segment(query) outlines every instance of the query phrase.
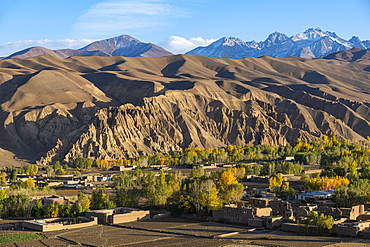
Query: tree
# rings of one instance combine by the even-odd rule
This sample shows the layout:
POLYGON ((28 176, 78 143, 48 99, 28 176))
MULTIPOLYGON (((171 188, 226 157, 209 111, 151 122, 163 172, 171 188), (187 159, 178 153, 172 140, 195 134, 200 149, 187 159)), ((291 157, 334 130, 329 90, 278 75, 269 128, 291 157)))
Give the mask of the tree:
POLYGON ((155 191, 154 195, 156 200, 156 205, 162 207, 165 205, 169 196, 168 192, 169 192, 168 188, 168 184, 166 182, 164 171, 165 170, 161 170, 160 173, 159 179, 157 179, 155 187, 155 191))
POLYGON ((85 158, 81 157, 82 158, 78 158, 74 159, 73 164, 76 168, 83 169, 87 169, 91 168, 92 164, 93 164, 93 160, 89 158, 85 158))
POLYGON ((0 217, 3 213, 4 214, 5 207, 4 203, 5 205, 5 200, 8 196, 6 192, 6 190, 0 190, 0 217))
POLYGON ((4 172, 0 172, 0 186, 6 186, 7 185, 7 181, 6 180, 7 174, 4 172))
POLYGON ((176 213, 180 213, 191 214, 196 212, 195 210, 194 199, 189 195, 180 195, 178 198, 176 205, 175 212, 176 213))
POLYGON ((36 184, 35 185, 35 181, 31 178, 28 179, 22 183, 24 188, 34 188, 36 184))
POLYGON ((332 229, 332 228, 334 224, 334 218, 331 216, 330 215, 326 216, 324 214, 320 214, 320 216, 317 212, 313 211, 309 211, 307 217, 306 224, 307 226, 311 226, 313 225, 318 227, 320 231, 323 231, 325 229, 332 229))
POLYGON ((45 207, 45 212, 48 217, 55 218, 59 216, 59 209, 58 205, 54 204, 51 204, 45 207))
POLYGON ((293 196, 296 193, 294 189, 289 186, 289 182, 285 182, 282 174, 280 173, 277 174, 270 177, 269 181, 270 187, 269 185, 270 190, 274 192, 275 193, 277 197, 286 198, 293 196))
POLYGON ((337 206, 348 207, 349 207, 361 204, 365 204, 369 202, 370 200, 370 181, 367 179, 361 179, 359 180, 354 182, 348 186, 341 186, 340 188, 336 189, 332 196, 333 201, 335 202, 337 206))
POLYGON ((137 208, 140 198, 140 194, 137 188, 134 187, 132 190, 129 190, 125 188, 118 188, 116 191, 115 202, 117 206, 122 207, 126 207, 137 208))
POLYGON ((275 192, 276 192, 281 188, 284 181, 284 179, 282 173, 277 173, 279 174, 274 175, 269 178, 269 182, 270 186, 269 185, 270 190, 274 191, 275 192))
POLYGON ((55 170, 55 174, 58 175, 66 175, 67 173, 63 168, 59 168, 55 170))
POLYGON ((43 208, 42 201, 40 200, 36 200, 34 206, 32 208, 31 216, 34 217, 38 218, 42 216, 42 206, 43 208))
POLYGON ((223 173, 222 171, 219 181, 219 195, 223 203, 227 203, 234 202, 242 198, 244 194, 244 186, 237 181, 235 176, 234 175, 231 171, 224 171, 223 173))
POLYGON ((199 212, 202 210, 206 210, 209 212, 210 210, 217 209, 222 207, 222 203, 218 195, 219 192, 217 188, 216 189, 216 184, 210 179, 204 180, 196 179, 198 180, 193 180, 193 182, 189 185, 190 189, 190 195, 192 199, 193 197, 193 202, 195 206, 196 211, 199 212))
POLYGON ((261 171, 261 166, 258 164, 240 164, 240 166, 245 168, 245 175, 259 175, 261 171))
POLYGON ((60 161, 56 161, 54 165, 53 166, 54 171, 55 171, 62 168, 61 163, 60 165, 60 161))
POLYGON ((90 210, 90 206, 91 202, 89 198, 88 198, 81 192, 79 192, 77 196, 77 199, 72 207, 72 214, 75 215, 79 215, 84 212, 86 212, 90 210))
POLYGON ((29 212, 29 208, 31 200, 29 196, 21 194, 17 194, 7 197, 4 201, 4 214, 8 217, 23 217, 28 216, 29 212))
POLYGON ((305 185, 311 190, 317 191, 328 190, 333 190, 338 188, 344 185, 345 186, 349 184, 351 182, 346 178, 345 178, 337 176, 335 177, 326 177, 312 178, 307 181, 305 185))
POLYGON ((45 167, 45 172, 46 170, 47 177, 51 177, 53 172, 53 168, 50 167, 50 166, 46 166, 48 167, 45 167))
POLYGON ((72 210, 72 206, 69 204, 61 204, 59 205, 58 206, 58 211, 59 217, 71 217, 73 214, 72 210))
POLYGON ((135 183, 134 177, 132 172, 129 172, 125 171, 123 172, 122 172, 118 175, 113 176, 113 187, 117 188, 124 187, 133 186, 137 185, 135 183))
POLYGON ((320 164, 321 156, 321 154, 314 152, 299 152, 294 155, 294 159, 297 161, 303 162, 305 165, 320 164))
POLYGON ((104 209, 111 208, 115 207, 115 206, 114 202, 110 200, 106 193, 106 189, 105 186, 99 186, 97 189, 92 192, 91 203, 91 209, 95 210, 96 209, 104 209))
POLYGON ((230 171, 226 171, 222 173, 219 182, 221 188, 224 187, 224 188, 229 186, 233 184, 237 184, 239 182, 236 179, 235 175, 230 171))
POLYGON ((205 175, 205 172, 203 167, 201 166, 193 166, 191 172, 189 176, 189 178, 199 178, 205 175))
POLYGON ((37 165, 33 164, 28 164, 30 165, 27 165, 21 168, 21 173, 27 174, 28 175, 33 176, 38 172, 39 168, 37 165))
POLYGON ((14 167, 13 166, 11 171, 10 178, 10 182, 12 182, 12 183, 16 181, 17 179, 17 175, 19 172, 19 170, 14 167))

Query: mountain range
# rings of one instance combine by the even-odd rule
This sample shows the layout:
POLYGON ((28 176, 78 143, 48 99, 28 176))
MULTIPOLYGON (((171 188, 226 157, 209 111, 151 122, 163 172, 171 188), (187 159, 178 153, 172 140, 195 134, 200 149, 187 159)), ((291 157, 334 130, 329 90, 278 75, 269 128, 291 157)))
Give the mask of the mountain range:
POLYGON ((150 43, 144 43, 128 35, 121 35, 113 38, 97 41, 77 50, 72 49, 68 49, 52 50, 42 47, 34 47, 28 48, 12 54, 2 59, 21 58, 25 58, 38 56, 43 55, 51 55, 63 59, 72 56, 94 56, 109 57, 114 56, 137 57, 157 57, 174 55, 161 47, 150 43))
MULTIPOLYGON (((257 42, 255 41, 245 42, 240 39, 231 37, 224 37, 205 47, 198 47, 186 53, 200 55, 208 57, 240 59, 246 57, 259 57, 263 56, 278 57, 286 57, 293 56, 307 58, 322 58, 332 53, 350 49, 354 47, 366 50, 370 48, 370 40, 361 41, 358 37, 354 36, 349 40, 341 38, 333 32, 323 31, 318 28, 314 29, 310 28, 304 32, 288 37, 287 35, 277 32, 271 33, 265 41, 257 42)), ((159 46, 149 43, 144 43, 127 35, 123 35, 113 38, 97 41, 77 50, 70 49, 52 50, 42 47, 32 47, 15 53, 2 59, 33 57, 48 54, 62 59, 72 56, 100 56, 107 57, 114 56, 137 57, 159 57, 173 55, 172 53, 159 46)))
POLYGON ((354 47, 362 49, 370 49, 370 40, 362 41, 354 35, 349 41, 341 38, 333 32, 323 31, 318 28, 314 29, 310 28, 304 32, 289 37, 283 33, 275 32, 269 35, 265 41, 258 42, 254 41, 249 42, 245 42, 240 39, 232 37, 224 37, 214 42, 206 47, 198 47, 186 53, 187 54, 193 54, 202 55, 207 57, 239 59, 246 57, 259 57, 263 56, 278 57, 287 57, 292 56, 306 58, 322 58, 332 53, 350 49, 354 47))
POLYGON ((218 59, 195 55, 179 55, 154 58, 113 56, 109 57, 86 57, 76 56, 63 59, 48 55, 23 59, 17 58, 0 60, 0 153, 2 157, 0 164, 11 166, 19 159, 45 164, 59 160, 68 162, 77 157, 89 157, 109 159, 170 152, 188 147, 224 147, 229 144, 258 144, 281 145, 293 142, 298 138, 305 140, 318 140, 335 132, 339 137, 362 142, 370 135, 370 85, 368 51, 353 49, 338 53, 326 59, 310 59, 294 57, 278 58, 269 57, 234 59, 218 59))

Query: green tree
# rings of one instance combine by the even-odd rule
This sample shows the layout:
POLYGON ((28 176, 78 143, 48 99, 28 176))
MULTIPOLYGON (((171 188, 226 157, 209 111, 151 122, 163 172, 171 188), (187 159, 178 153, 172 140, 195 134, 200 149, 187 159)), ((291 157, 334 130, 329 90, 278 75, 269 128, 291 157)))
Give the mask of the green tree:
POLYGON ((17 179, 17 175, 19 172, 19 170, 14 167, 13 166, 11 171, 10 178, 10 182, 12 182, 12 183, 16 181, 17 179))
POLYGON ((313 225, 318 227, 320 231, 323 231, 325 229, 332 229, 332 228, 334 224, 334 218, 331 216, 330 215, 326 216, 324 214, 320 214, 320 216, 317 212, 313 211, 309 211, 307 217, 306 224, 307 226, 311 226, 313 225))
POLYGON ((39 168, 37 165, 33 164, 28 164, 30 165, 23 166, 21 169, 21 173, 26 174, 32 176, 33 176, 38 172, 39 168))
POLYGON ((114 202, 110 200, 107 194, 106 195, 106 190, 105 186, 100 186, 95 190, 93 191, 91 199, 91 209, 95 210, 97 209, 101 209, 114 208, 115 206, 114 202))
POLYGON ((93 164, 93 160, 89 158, 85 158, 81 157, 82 158, 78 158, 74 159, 73 164, 76 168, 83 169, 87 169, 91 168, 92 164, 93 164))
POLYGON ((48 167, 45 167, 45 172, 46 170, 47 177, 51 177, 53 172, 53 168, 50 167, 50 166, 46 166, 48 167))
POLYGON ((7 197, 4 201, 4 215, 7 217, 24 217, 29 215, 29 208, 31 200, 29 196, 21 194, 18 194, 7 197))
POLYGON ((59 168, 55 170, 55 174, 58 175, 66 175, 67 173, 63 168, 59 168))
POLYGON ((35 203, 32 208, 31 216, 34 217, 38 218, 42 216, 42 208, 43 206, 41 200, 36 200, 35 203))
POLYGON ((54 204, 51 204, 45 207, 45 213, 48 217, 55 218, 59 216, 59 209, 58 205, 54 204))
POLYGON ((59 217, 71 217, 73 214, 73 210, 71 205, 69 204, 61 204, 59 205, 58 206, 58 211, 59 217))
POLYGON ((337 206, 344 207, 349 207, 370 202, 370 181, 367 179, 359 179, 358 181, 354 181, 353 183, 348 186, 341 186, 340 188, 336 189, 332 196, 333 201, 335 202, 337 206))
POLYGON ((203 167, 201 166, 193 166, 189 176, 189 178, 199 178, 205 175, 205 172, 203 167))
POLYGON ((91 202, 89 198, 88 198, 81 192, 79 192, 77 196, 77 200, 75 202, 72 207, 72 214, 76 216, 76 215, 80 215, 81 213, 86 212, 90 210, 90 206, 91 202))
POLYGON ((189 195, 180 195, 175 205, 175 209, 173 211, 180 214, 183 213, 188 214, 192 214, 196 212, 195 210, 194 199, 189 195))
POLYGON ((60 163, 60 161, 56 161, 53 166, 54 171, 59 170, 57 169, 62 169, 62 167, 60 163))
POLYGON ((137 208, 140 198, 140 194, 137 188, 135 187, 131 190, 130 190, 123 188, 118 188, 116 191, 115 202, 117 206, 122 207, 126 207, 137 208))

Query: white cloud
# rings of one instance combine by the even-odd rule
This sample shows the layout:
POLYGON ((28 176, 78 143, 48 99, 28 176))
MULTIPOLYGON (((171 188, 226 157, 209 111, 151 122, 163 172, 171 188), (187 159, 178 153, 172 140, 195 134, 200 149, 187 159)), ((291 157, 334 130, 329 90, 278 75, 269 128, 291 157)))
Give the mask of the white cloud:
POLYGON ((165 0, 159 0, 155 1, 151 0, 131 1, 124 0, 116 1, 111 1, 107 0, 94 5, 83 14, 72 27, 72 32, 74 36, 83 37, 103 37, 119 35, 132 30, 136 31, 144 29, 148 30, 166 25, 171 22, 168 20, 171 18, 184 16, 184 12, 175 6, 167 3, 165 0))
POLYGON ((7 56, 15 52, 31 47, 37 46, 41 46, 46 48, 55 50, 56 49, 64 49, 68 48, 75 49, 81 48, 86 45, 96 40, 86 39, 76 40, 72 39, 54 40, 43 39, 41 40, 23 40, 12 42, 10 42, 0 45, 0 56, 7 56))
POLYGON ((188 39, 178 36, 171 36, 167 38, 162 42, 157 45, 159 45, 171 52, 175 54, 182 54, 187 52, 199 46, 207 46, 213 42, 217 40, 215 39, 204 39, 201 37, 195 37, 188 39))

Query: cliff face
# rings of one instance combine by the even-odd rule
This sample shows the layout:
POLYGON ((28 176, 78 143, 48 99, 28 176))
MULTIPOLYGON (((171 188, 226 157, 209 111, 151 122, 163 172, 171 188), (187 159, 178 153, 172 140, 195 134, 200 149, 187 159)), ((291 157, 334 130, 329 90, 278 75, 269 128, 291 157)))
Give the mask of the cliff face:
POLYGON ((353 140, 361 140, 370 135, 370 78, 366 64, 295 58, 248 58, 239 60, 215 59, 189 55, 180 55, 171 57, 153 58, 135 58, 113 57, 109 58, 87 57, 73 57, 63 60, 48 56, 25 59, 0 60, 0 99, 1 147, 12 152, 18 157, 44 164, 58 160, 68 161, 80 156, 110 159, 144 154, 165 153, 187 147, 220 147, 229 144, 264 144, 283 145, 293 141, 297 138, 317 140, 324 134, 337 133, 338 136, 353 140))

